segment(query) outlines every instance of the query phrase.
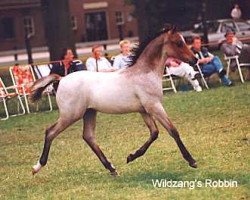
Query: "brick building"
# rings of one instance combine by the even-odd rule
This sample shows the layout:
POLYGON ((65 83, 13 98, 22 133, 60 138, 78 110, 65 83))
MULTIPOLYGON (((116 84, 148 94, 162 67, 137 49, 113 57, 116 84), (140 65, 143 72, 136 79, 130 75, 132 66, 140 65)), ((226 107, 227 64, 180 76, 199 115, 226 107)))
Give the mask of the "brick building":
MULTIPOLYGON (((134 10, 133 6, 124 5, 124 0, 69 0, 71 20, 72 22, 72 27, 75 37, 75 42, 82 42, 115 39, 122 37, 137 36, 137 21, 131 14, 134 10)), ((32 47, 46 46, 46 39, 45 37, 42 12, 40 0, 0 0, 0 51, 3 51, 17 49, 21 49, 25 47, 24 40, 26 33, 30 36, 32 47)))

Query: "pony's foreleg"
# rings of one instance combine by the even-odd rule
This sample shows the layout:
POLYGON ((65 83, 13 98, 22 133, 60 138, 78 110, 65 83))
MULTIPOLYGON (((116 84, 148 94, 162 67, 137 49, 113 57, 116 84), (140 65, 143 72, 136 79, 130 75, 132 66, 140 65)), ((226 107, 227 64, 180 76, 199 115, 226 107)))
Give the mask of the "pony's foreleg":
POLYGON ((94 132, 95 132, 96 120, 96 110, 90 109, 88 109, 85 114, 83 118, 84 122, 84 127, 83 138, 93 151, 97 156, 104 166, 104 167, 110 171, 111 175, 116 176, 117 174, 116 170, 108 160, 102 151, 96 143, 94 132))
POLYGON ((127 163, 128 163, 143 155, 145 155, 144 154, 153 142, 157 139, 158 135, 159 132, 155 122, 153 118, 147 113, 141 113, 142 117, 143 117, 144 121, 148 127, 150 131, 150 137, 143 146, 140 147, 134 154, 130 154, 127 158, 127 163))
POLYGON ((34 164, 32 171, 33 175, 39 172, 42 167, 46 165, 48 158, 49 153, 51 144, 54 138, 60 134, 58 133, 60 133, 74 122, 75 121, 69 120, 60 120, 59 118, 58 122, 57 122, 48 128, 45 133, 45 138, 43 151, 41 156, 39 160, 35 166, 34 164))
POLYGON ((188 151, 183 143, 177 130, 168 117, 161 103, 157 103, 159 104, 156 104, 149 109, 152 114, 163 126, 169 132, 170 136, 172 136, 176 142, 182 154, 183 158, 187 161, 188 161, 189 165, 194 168, 197 168, 197 166, 196 162, 188 151))

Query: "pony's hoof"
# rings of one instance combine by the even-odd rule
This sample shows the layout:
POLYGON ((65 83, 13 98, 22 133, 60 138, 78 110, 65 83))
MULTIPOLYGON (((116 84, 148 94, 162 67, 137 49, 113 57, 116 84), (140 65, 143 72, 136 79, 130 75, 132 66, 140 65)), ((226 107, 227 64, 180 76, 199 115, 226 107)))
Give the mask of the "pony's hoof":
POLYGON ((42 166, 38 160, 38 163, 37 164, 33 166, 32 171, 33 176, 34 175, 39 172, 42 167, 42 166))
POLYGON ((34 175, 39 172, 33 168, 32 169, 32 175, 34 175))
POLYGON ((111 176, 116 177, 120 175, 116 172, 118 171, 112 171, 114 172, 110 172, 111 176))
POLYGON ((131 153, 127 158, 127 165, 130 161, 131 163, 134 159, 133 160, 133 155, 131 153))
POLYGON ((192 162, 194 163, 189 163, 189 166, 193 168, 197 168, 198 167, 196 162, 192 162))

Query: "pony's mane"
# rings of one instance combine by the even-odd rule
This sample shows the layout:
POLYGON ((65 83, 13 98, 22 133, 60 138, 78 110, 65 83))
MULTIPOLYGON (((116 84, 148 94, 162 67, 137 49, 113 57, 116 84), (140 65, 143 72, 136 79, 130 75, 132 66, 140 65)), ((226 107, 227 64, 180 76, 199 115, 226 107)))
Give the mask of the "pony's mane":
POLYGON ((148 44, 153 40, 158 37, 162 34, 167 32, 172 29, 170 28, 165 28, 163 29, 159 32, 156 33, 152 35, 147 36, 145 40, 138 45, 137 45, 132 49, 132 53, 129 57, 129 63, 128 67, 130 67, 135 64, 138 59, 148 44))

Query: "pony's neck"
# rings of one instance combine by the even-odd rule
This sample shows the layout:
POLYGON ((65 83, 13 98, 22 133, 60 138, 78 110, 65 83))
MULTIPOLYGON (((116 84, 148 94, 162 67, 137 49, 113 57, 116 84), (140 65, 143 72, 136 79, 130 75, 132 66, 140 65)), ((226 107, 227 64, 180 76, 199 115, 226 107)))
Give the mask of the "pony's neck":
POLYGON ((142 63, 140 65, 144 64, 141 67, 144 69, 148 71, 148 70, 153 71, 161 76, 163 75, 165 62, 166 60, 166 56, 164 52, 162 52, 163 44, 164 42, 163 37, 159 37, 150 42, 141 55, 138 59, 138 63, 142 63))

